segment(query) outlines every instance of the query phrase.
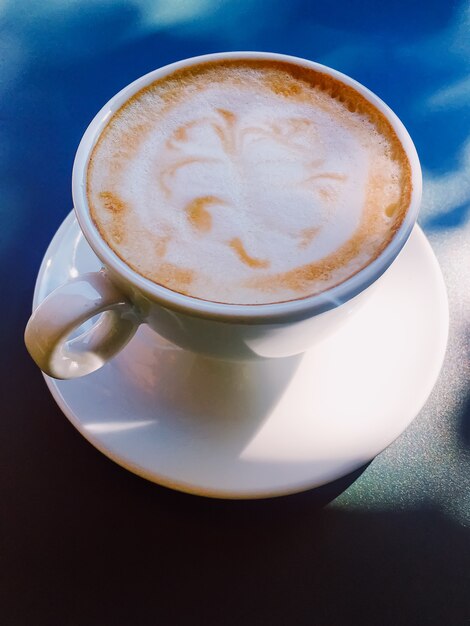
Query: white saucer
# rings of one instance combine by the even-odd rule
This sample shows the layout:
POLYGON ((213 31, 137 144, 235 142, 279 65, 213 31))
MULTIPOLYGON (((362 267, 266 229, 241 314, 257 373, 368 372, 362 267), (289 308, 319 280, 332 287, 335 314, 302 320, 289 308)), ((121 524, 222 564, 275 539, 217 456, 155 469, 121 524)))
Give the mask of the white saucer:
MULTIPOLYGON (((51 392, 68 419, 96 448, 127 469, 157 483, 183 491, 216 497, 253 498, 283 495, 319 486, 350 473, 376 456, 406 428, 422 408, 439 374, 445 351, 448 326, 447 295, 438 263, 422 231, 416 227, 402 254, 381 279, 371 300, 337 333, 302 356, 247 364, 231 364, 198 357, 173 346, 143 325, 124 351, 100 370, 84 378, 61 382, 44 376, 51 392)), ((100 268, 99 262, 84 239, 74 217, 70 213, 52 241, 39 271, 34 298, 34 307, 55 287, 78 274, 100 268)))

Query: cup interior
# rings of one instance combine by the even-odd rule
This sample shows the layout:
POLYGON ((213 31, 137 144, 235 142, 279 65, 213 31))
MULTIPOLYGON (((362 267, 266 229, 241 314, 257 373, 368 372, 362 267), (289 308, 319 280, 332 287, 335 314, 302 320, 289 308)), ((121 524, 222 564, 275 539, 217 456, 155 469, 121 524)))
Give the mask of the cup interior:
POLYGON ((377 96, 355 80, 337 71, 315 62, 287 55, 262 52, 225 52, 195 57, 177 62, 155 70, 137 79, 118 93, 102 108, 91 122, 82 139, 77 152, 73 168, 72 189, 76 215, 81 228, 89 244, 104 265, 114 273, 132 289, 136 289, 147 298, 168 308, 193 315, 229 321, 235 320, 254 323, 283 321, 287 319, 310 317, 336 307, 359 294, 381 276, 397 256, 409 237, 417 218, 421 199, 422 187, 421 169, 415 147, 406 129, 394 112, 377 96), (154 81, 185 67, 223 59, 253 59, 283 61, 327 74, 356 90, 387 118, 395 131, 407 155, 411 167, 412 181, 411 201, 400 227, 382 253, 357 273, 338 285, 318 294, 284 302, 265 304, 228 304, 208 301, 181 294, 159 285, 140 275, 119 258, 102 238, 91 217, 86 194, 86 173, 91 152, 102 131, 114 113, 133 95, 154 81))

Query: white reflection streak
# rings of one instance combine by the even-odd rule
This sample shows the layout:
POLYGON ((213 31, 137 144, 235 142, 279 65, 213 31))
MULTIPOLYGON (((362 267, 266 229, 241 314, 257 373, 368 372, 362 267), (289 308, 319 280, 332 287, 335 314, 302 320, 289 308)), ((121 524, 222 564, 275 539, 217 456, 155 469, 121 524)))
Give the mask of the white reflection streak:
POLYGON ((448 213, 455 208, 461 206, 470 201, 470 138, 468 138, 462 150, 459 167, 455 170, 439 176, 434 176, 424 171, 424 178, 422 212, 424 217, 427 218, 448 213))
POLYGON ((400 47, 399 52, 414 61, 430 67, 445 80, 447 76, 445 65, 445 60, 450 69, 455 69, 456 62, 460 65, 469 63, 470 39, 469 35, 470 21, 470 4, 464 2, 456 11, 450 24, 436 33, 433 33, 425 39, 418 39, 411 43, 400 47), (438 60, 439 70, 436 70, 436 60, 438 60))
POLYGON ((77 265, 77 260, 78 252, 83 235, 80 229, 78 229, 77 234, 74 240, 71 252, 71 256, 70 267, 69 272, 70 276, 74 276, 74 269, 77 273, 78 276, 77 265))
POLYGON ((468 106, 470 101, 470 76, 468 76, 463 79, 449 86, 444 87, 428 98, 426 105, 431 110, 446 110, 468 106))
POLYGON ((168 0, 161 0, 157 2, 153 0, 148 2, 139 2, 138 5, 144 20, 149 26, 166 27, 178 25, 187 22, 191 22, 193 19, 207 15, 214 8, 217 3, 212 0, 189 0, 168 2, 168 0))
POLYGON ((87 431, 93 434, 105 434, 122 432, 130 430, 134 430, 140 428, 154 424, 155 420, 143 420, 139 421, 130 421, 126 422, 120 421, 111 422, 91 423, 86 426, 87 431))

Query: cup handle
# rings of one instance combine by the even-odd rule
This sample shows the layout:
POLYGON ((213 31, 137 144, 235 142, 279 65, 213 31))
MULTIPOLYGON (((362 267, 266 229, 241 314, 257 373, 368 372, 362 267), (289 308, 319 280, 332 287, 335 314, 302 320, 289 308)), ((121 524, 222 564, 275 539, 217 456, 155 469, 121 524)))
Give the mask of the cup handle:
POLYGON ((38 366, 48 375, 58 379, 70 379, 80 377, 95 371, 122 349, 133 336, 141 321, 134 306, 111 281, 104 269, 100 271, 84 274, 59 287, 46 297, 32 314, 25 331, 25 341, 27 349, 38 366), (73 331, 98 314, 102 314, 91 328, 83 332, 78 337, 68 338, 73 331))

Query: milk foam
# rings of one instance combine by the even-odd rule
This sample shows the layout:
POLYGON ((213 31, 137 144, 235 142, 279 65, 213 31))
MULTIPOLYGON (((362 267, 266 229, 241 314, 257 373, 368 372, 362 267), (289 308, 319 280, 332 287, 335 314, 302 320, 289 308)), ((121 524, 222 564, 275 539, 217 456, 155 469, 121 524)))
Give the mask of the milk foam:
MULTIPOLYGON (((399 226, 406 208, 407 162, 398 140, 377 111, 370 112, 359 94, 332 97, 330 87, 291 74, 288 64, 238 62, 203 66, 158 82, 136 95, 109 122, 93 152, 88 173, 88 196, 92 217, 108 244, 136 271, 158 283, 195 297, 229 303, 264 303, 293 299, 317 293, 345 280, 377 256, 399 226)), ((316 78, 316 72, 308 71, 308 78, 316 78)), ((329 78, 333 87, 340 84, 329 78)))

